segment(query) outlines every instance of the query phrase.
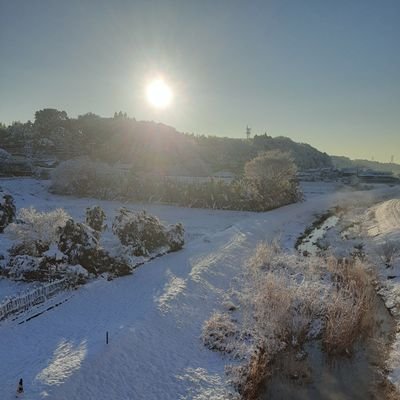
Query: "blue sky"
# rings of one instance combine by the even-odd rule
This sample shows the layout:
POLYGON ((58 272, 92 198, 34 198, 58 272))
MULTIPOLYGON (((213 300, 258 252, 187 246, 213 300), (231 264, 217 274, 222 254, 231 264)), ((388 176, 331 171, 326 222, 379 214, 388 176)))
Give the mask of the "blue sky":
POLYGON ((0 0, 0 121, 7 122, 32 119, 35 111, 46 106, 66 110, 71 117, 90 111, 107 117, 120 110, 140 120, 155 120, 175 126, 180 131, 243 138, 247 123, 254 133, 288 136, 297 141, 309 143, 331 154, 341 154, 353 157, 389 161, 392 155, 400 163, 400 0, 312 0, 242 1, 228 0, 176 1, 0 0), (161 75, 173 88, 175 95, 173 104, 164 111, 155 110, 145 101, 144 92, 147 81, 161 75))

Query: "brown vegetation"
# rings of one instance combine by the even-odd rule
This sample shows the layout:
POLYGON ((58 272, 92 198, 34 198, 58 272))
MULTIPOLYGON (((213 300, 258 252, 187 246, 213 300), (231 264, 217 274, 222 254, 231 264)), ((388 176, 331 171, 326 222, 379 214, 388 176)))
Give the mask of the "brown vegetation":
MULTIPOLYGON (((242 303, 240 308, 243 313, 240 327, 235 325, 237 332, 235 342, 230 342, 230 346, 245 345, 236 339, 246 337, 247 352, 242 350, 247 362, 238 367, 229 368, 229 374, 233 383, 244 400, 257 399, 260 387, 273 367, 276 356, 285 349, 293 349, 300 350, 307 340, 321 339, 325 351, 330 355, 351 354, 354 345, 359 338, 371 334, 375 316, 376 297, 372 283, 374 279, 369 266, 359 259, 346 261, 342 261, 335 258, 309 257, 284 253, 276 241, 271 243, 263 243, 258 246, 254 255, 249 259, 246 277, 247 284, 242 296, 242 303)), ((209 332, 218 345, 212 345, 213 350, 226 349, 226 339, 233 336, 230 317, 215 314, 206 324, 204 332, 209 332), (217 325, 218 335, 213 331, 217 325)), ((229 352, 236 352, 233 348, 229 346, 229 352)), ((204 343, 210 348, 209 342, 204 343)))
POLYGON ((323 343, 327 352, 331 354, 337 354, 350 353, 353 345, 363 334, 367 334, 373 323, 374 315, 374 303, 376 300, 374 290, 371 284, 371 273, 365 264, 358 260, 346 262, 339 262, 332 258, 328 263, 328 267, 332 273, 333 277, 336 282, 336 290, 331 293, 327 305, 325 319, 325 328, 323 332, 323 343))

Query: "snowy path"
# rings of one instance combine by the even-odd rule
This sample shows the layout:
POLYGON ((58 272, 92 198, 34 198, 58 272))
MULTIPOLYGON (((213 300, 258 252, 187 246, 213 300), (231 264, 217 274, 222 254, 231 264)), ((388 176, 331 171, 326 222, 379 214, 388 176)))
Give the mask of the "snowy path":
MULTIPOLYGON (((134 399, 224 399, 224 361, 221 356, 204 348, 199 339, 203 322, 216 309, 220 308, 223 294, 240 275, 245 261, 260 240, 271 239, 279 234, 286 246, 293 246, 297 237, 314 218, 315 213, 322 212, 346 198, 364 194, 348 193, 316 195, 304 202, 261 214, 218 212, 162 207, 157 211, 183 222, 191 239, 182 251, 156 259, 140 268, 132 275, 109 282, 98 280, 76 291, 70 299, 59 307, 21 325, 11 321, 0 323, 0 399, 7 399, 13 397, 18 379, 23 376, 25 384, 25 399, 83 399, 87 400, 134 399), (105 344, 105 331, 110 332, 110 344, 105 344)), ((83 210, 89 200, 59 198, 52 196, 45 200, 72 210, 78 204, 83 210)), ((41 205, 40 195, 30 199, 41 205)))

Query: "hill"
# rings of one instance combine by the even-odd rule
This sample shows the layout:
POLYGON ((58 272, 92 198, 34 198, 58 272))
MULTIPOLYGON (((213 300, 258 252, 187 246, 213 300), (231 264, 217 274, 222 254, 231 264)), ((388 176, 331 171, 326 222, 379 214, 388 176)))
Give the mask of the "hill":
POLYGON ((116 114, 111 118, 106 118, 90 113, 70 119, 66 112, 53 109, 45 109, 35 112, 35 122, 21 123, 17 122, 7 127, 0 127, 0 146, 12 154, 24 154, 28 157, 56 157, 59 161, 80 156, 85 156, 110 163, 126 163, 136 172, 149 172, 162 174, 207 176, 217 171, 226 170, 241 174, 245 163, 263 152, 270 150, 281 150, 290 153, 299 169, 326 167, 332 166, 330 157, 307 144, 297 143, 286 137, 256 136, 250 140, 180 133, 174 128, 163 124, 150 121, 138 121, 121 112, 116 114))

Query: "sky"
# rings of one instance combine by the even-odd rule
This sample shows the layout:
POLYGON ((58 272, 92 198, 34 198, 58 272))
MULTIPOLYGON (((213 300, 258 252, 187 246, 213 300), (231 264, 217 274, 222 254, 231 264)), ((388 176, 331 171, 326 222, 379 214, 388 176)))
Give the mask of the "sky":
POLYGON ((246 125, 251 127, 253 135, 266 133, 273 136, 287 136, 296 141, 308 143, 327 153, 388 162, 392 158, 400 164, 400 0, 394 0, 198 0, 164 1, 92 0, 0 0, 0 122, 34 120, 34 111, 48 107, 64 110, 72 117, 89 112, 108 117, 121 110, 137 120, 153 120, 174 126, 177 130, 190 133, 245 138, 246 125), (170 106, 162 110, 155 109, 145 99, 146 84, 161 76, 173 90, 174 96, 170 106))

